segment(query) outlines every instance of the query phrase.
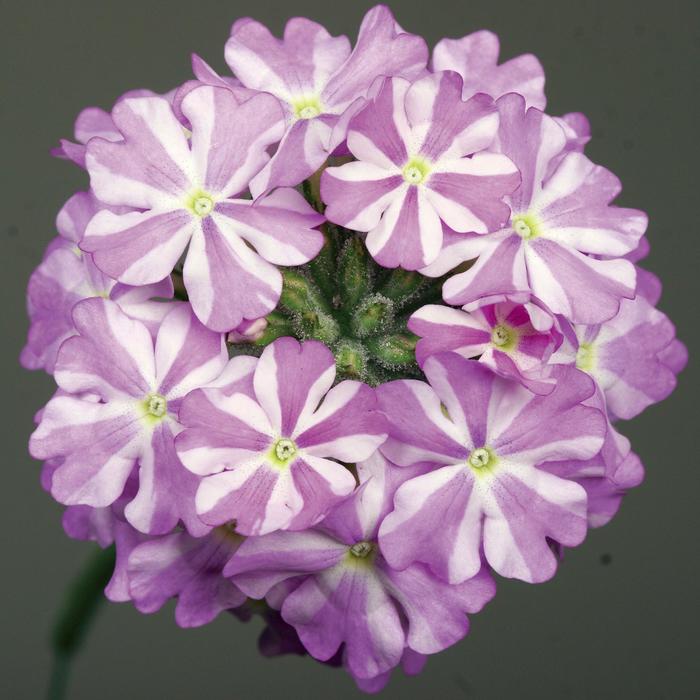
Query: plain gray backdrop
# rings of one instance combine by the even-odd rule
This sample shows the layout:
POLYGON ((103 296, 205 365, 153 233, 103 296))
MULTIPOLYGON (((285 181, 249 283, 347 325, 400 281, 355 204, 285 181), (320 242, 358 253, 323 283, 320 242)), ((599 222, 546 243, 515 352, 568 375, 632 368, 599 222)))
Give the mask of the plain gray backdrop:
MULTIPOLYGON (((668 698, 700 697, 697 677, 699 474, 695 350, 698 337, 698 240, 700 229, 697 170, 699 8, 697 2, 482 1, 468 2, 396 0, 391 6, 404 28, 424 35, 432 46, 442 36, 457 37, 486 27, 500 34, 504 59, 530 50, 540 57, 547 73, 548 112, 583 111, 591 120, 594 137, 586 153, 621 177, 625 188, 619 203, 649 212, 652 253, 644 264, 662 277, 665 289, 661 304, 691 351, 691 361, 672 397, 622 427, 647 466, 647 481, 627 499, 614 523, 591 534, 580 548, 567 553, 555 581, 536 586, 501 580, 496 600, 472 620, 472 632, 463 642, 431 659, 420 678, 407 679, 398 673, 381 697, 394 698, 668 698)), ((48 157, 60 137, 71 137, 74 117, 85 105, 108 107, 124 91, 144 86, 162 92, 190 77, 189 54, 194 51, 226 73, 222 50, 233 20, 250 14, 279 33, 289 15, 300 14, 322 22, 332 33, 354 35, 368 2, 232 0, 158 1, 111 0, 31 2, 0 2, 1 43, 0 280, 2 287, 2 468, 0 484, 2 555, 0 626, 5 645, 0 673, 0 697, 43 698, 49 666, 48 630, 63 591, 92 545, 69 540, 61 531, 59 507, 39 488, 39 467, 25 452, 34 413, 52 393, 53 381, 41 373, 26 373, 16 362, 27 328, 24 305, 25 283, 55 231, 54 216, 63 202, 88 181, 76 166, 48 157)), ((260 623, 241 624, 225 614, 206 628, 184 632, 175 626, 171 607, 147 617, 126 605, 104 605, 75 669, 70 698, 110 700, 120 698, 360 698, 352 680, 307 658, 262 659, 255 650, 260 623)))

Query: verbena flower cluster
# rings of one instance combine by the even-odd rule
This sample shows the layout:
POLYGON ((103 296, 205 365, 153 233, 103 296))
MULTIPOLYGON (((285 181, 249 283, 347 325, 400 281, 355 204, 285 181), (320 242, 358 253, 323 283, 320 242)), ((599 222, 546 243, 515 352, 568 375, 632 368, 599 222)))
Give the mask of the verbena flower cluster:
POLYGON ((74 141, 63 141, 56 153, 86 170, 91 186, 71 197, 57 216, 58 233, 28 284, 30 328, 21 363, 53 374, 59 389, 39 415, 29 451, 45 464, 42 484, 65 509, 64 526, 69 536, 116 546, 116 567, 106 595, 150 613, 176 597, 175 619, 183 627, 203 625, 226 609, 244 617, 259 609, 269 624, 260 644, 264 653, 296 652, 345 667, 364 691, 378 691, 396 666, 418 673, 426 657, 459 641, 468 631, 467 613, 477 613, 495 594, 494 574, 537 584, 554 576, 561 554, 614 515, 625 492, 643 480, 643 466, 612 422, 633 417, 671 392, 687 357, 668 318, 656 309, 661 283, 636 263, 647 254, 645 213, 611 204, 621 190, 617 177, 582 153, 591 133, 583 114, 546 115, 543 68, 532 54, 498 64, 499 40, 487 30, 438 42, 431 56, 423 39, 401 29, 387 7, 377 6, 364 16, 355 45, 305 18, 290 19, 280 40, 251 18, 234 22, 224 53, 233 76, 220 76, 198 56, 193 57, 194 78, 163 96, 140 89, 122 96, 110 112, 87 108, 77 117, 74 141))

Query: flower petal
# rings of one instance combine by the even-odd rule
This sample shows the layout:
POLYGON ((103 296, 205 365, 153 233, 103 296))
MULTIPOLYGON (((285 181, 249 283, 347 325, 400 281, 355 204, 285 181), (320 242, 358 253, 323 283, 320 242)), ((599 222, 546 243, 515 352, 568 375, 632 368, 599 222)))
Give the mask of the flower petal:
POLYGON ((460 39, 443 39, 437 43, 433 51, 432 66, 434 71, 456 71, 464 78, 463 99, 480 92, 488 94, 495 99, 508 93, 517 93, 525 98, 527 105, 543 110, 546 104, 544 92, 545 74, 539 61, 533 54, 522 54, 498 66, 499 44, 498 37, 490 31, 482 30, 470 34, 460 39))
POLYGON ((182 208, 168 211, 133 212, 119 215, 105 209, 90 220, 80 245, 82 250, 93 253, 95 262, 100 270, 124 283, 139 286, 158 282, 170 274, 186 247, 196 225, 191 214, 182 208))
POLYGON ((323 244, 323 235, 314 228, 324 221, 324 217, 315 212, 296 190, 283 188, 253 203, 248 200, 235 200, 222 203, 216 207, 217 215, 229 219, 229 224, 239 236, 252 245, 260 256, 269 262, 282 265, 302 265, 317 255, 323 244))
POLYGON ((139 322, 129 318, 114 302, 100 298, 92 298, 81 301, 73 308, 73 320, 79 336, 71 338, 63 344, 58 355, 55 374, 56 380, 60 387, 71 393, 89 392, 100 395, 104 400, 134 398, 143 398, 155 385, 155 374, 153 342, 147 328, 139 322))
POLYGON ((188 306, 176 306, 165 318, 159 330, 155 346, 155 358, 158 392, 167 397, 169 402, 181 398, 190 391, 208 383, 219 375, 227 363, 228 355, 223 335, 214 332, 204 327, 196 318, 188 306))
POLYGON ((202 85, 188 93, 182 101, 181 108, 192 127, 192 156, 197 174, 197 181, 208 193, 226 197, 233 196, 244 190, 253 176, 259 172, 269 159, 266 149, 280 140, 284 132, 284 113, 278 100, 265 92, 240 103, 229 89, 202 85))
POLYGON ((368 458, 382 443, 386 437, 387 426, 383 414, 379 411, 374 390, 361 382, 346 380, 333 387, 325 396, 322 404, 311 416, 305 415, 303 423, 299 422, 296 427, 295 438, 297 444, 309 454, 353 463, 368 458))
POLYGON ((257 400, 267 415, 273 427, 285 438, 293 435, 297 424, 315 411, 324 395, 328 392, 335 378, 335 360, 331 352, 324 344, 317 341, 308 341, 302 344, 292 338, 281 338, 265 348, 256 367, 254 383, 257 400))
POLYGON ((217 331, 228 331, 239 325, 244 318, 251 319, 263 317, 276 306, 282 287, 282 279, 279 271, 250 249, 236 233, 228 219, 215 213, 203 220, 201 227, 197 227, 191 241, 184 267, 184 280, 194 312, 207 327, 217 331))
POLYGON ((172 203, 183 198, 191 187, 194 173, 187 139, 181 125, 177 120, 168 101, 160 97, 126 97, 116 104, 111 115, 115 124, 124 137, 124 141, 115 143, 99 138, 92 139, 87 147, 86 166, 91 178, 91 187, 99 199, 110 204, 131 206, 141 209, 167 209, 172 207, 172 203))

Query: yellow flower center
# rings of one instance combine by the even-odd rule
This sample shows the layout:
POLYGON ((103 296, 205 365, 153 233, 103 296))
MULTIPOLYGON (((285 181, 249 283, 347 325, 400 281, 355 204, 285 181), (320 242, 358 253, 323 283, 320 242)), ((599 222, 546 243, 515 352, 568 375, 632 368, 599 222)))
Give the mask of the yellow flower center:
POLYGON ((167 401, 165 397, 157 393, 150 393, 140 403, 143 416, 149 424, 154 425, 162 421, 167 413, 167 401))
POLYGON ((486 447, 481 447, 473 450, 467 460, 467 464, 475 473, 480 475, 488 472, 497 464, 497 458, 494 452, 490 449, 486 447))
POLYGON ((297 119, 303 119, 305 120, 312 119, 320 115, 323 111, 322 105, 318 97, 313 95, 309 95, 293 100, 291 104, 294 114, 297 119))
POLYGON ((185 203, 186 208, 190 210, 194 215, 204 218, 211 213, 215 205, 215 200, 211 195, 198 189, 189 196, 185 203))
POLYGON ((360 541, 352 545, 348 550, 345 560, 346 564, 351 566, 363 568, 366 567, 371 567, 376 556, 376 544, 366 541, 360 541))
POLYGON ((492 329, 491 338, 491 343, 500 350, 507 351, 514 349, 517 344, 518 335, 514 329, 504 324, 498 324, 492 329))
POLYGON ((514 231, 525 240, 531 239, 537 237, 541 232, 539 223, 533 215, 529 214, 525 214, 521 215, 518 215, 512 218, 511 226, 514 231))
POLYGON ((576 355, 576 364, 577 368, 590 373, 593 369, 595 364, 595 347, 590 343, 582 342, 580 345, 576 355))
POLYGON ((272 446, 268 454, 268 460, 277 467, 285 467, 293 460, 298 451, 296 444, 291 439, 285 438, 279 438, 272 446))
POLYGON ((403 169, 402 173, 405 181, 412 185, 417 185, 424 181, 427 177, 430 169, 427 162, 417 157, 412 157, 403 169))
POLYGON ((350 547, 350 553, 354 556, 358 558, 365 558, 373 551, 374 547, 372 543, 364 541, 356 543, 350 547))

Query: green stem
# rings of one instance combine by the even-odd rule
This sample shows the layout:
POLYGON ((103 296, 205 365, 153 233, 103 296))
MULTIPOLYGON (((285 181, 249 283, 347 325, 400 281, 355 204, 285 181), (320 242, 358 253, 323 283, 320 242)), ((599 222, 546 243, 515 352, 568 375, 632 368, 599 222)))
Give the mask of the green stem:
POLYGON ((73 580, 68 588, 51 633, 51 645, 54 655, 53 664, 47 697, 51 700, 62 700, 67 697, 67 690, 71 663, 80 648, 100 603, 104 598, 104 590, 113 572, 115 561, 115 549, 111 546, 103 550, 99 550, 92 555, 77 577, 73 580))
POLYGON ((47 696, 49 700, 61 700, 67 697, 67 692, 69 672, 70 660, 65 654, 55 653, 53 659, 49 683, 49 687, 47 696))

